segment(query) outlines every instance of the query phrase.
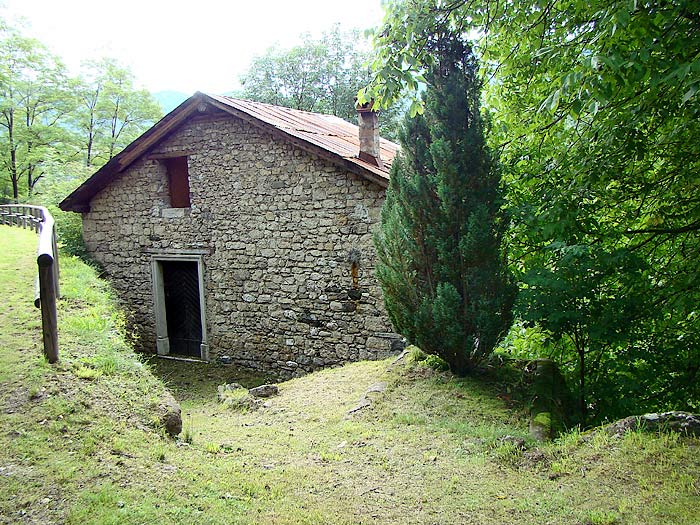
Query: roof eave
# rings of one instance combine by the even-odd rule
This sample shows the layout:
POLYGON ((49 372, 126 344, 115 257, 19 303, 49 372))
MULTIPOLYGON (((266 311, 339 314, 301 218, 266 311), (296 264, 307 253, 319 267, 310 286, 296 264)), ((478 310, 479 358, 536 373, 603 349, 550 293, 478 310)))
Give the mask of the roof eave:
POLYGON ((60 210, 81 213, 89 212, 92 198, 111 183, 115 175, 122 172, 178 126, 197 109, 201 102, 204 101, 221 110, 264 130, 313 154, 329 161, 384 188, 388 186, 388 175, 377 168, 367 165, 356 157, 349 159, 307 141, 228 104, 222 102, 215 97, 201 92, 197 92, 165 116, 151 128, 135 140, 103 166, 70 194, 59 204, 60 210))
POLYGON ((123 171, 150 148, 175 128, 192 113, 194 112, 204 96, 202 93, 197 92, 165 116, 161 120, 131 143, 102 167, 59 203, 59 208, 64 211, 70 211, 84 213, 90 210, 90 202, 94 196, 111 182, 114 175, 123 171))

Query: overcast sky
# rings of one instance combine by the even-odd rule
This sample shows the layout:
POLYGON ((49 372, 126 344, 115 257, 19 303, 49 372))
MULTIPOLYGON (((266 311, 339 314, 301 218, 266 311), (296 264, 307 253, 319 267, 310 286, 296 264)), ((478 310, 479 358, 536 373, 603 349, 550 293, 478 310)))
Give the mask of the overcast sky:
POLYGON ((246 70, 252 57, 260 54, 276 42, 286 47, 296 43, 301 33, 308 32, 317 35, 337 22, 343 27, 364 29, 378 24, 382 18, 381 0, 200 0, 184 2, 176 0, 0 0, 0 15, 15 26, 18 17, 24 17, 29 26, 22 32, 43 42, 75 72, 82 60, 110 56, 131 67, 141 85, 151 91, 174 90, 189 94, 199 91, 222 93, 237 87, 238 76, 246 70))

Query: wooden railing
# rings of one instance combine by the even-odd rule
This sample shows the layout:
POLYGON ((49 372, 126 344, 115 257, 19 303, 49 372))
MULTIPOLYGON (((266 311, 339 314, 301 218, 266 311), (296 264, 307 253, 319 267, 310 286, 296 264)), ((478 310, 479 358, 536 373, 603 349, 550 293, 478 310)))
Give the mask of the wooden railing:
POLYGON ((35 284, 35 294, 34 303, 36 307, 41 309, 44 353, 47 360, 51 363, 58 361, 58 341, 56 300, 60 297, 59 280, 59 268, 54 219, 47 209, 39 206, 17 205, 0 205, 0 224, 13 225, 31 229, 39 234, 39 239, 37 252, 38 278, 35 284))

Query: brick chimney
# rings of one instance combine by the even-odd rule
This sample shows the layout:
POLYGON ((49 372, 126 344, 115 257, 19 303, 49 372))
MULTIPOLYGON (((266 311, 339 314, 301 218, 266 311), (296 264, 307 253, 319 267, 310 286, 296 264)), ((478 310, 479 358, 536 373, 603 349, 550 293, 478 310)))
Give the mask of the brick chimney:
POLYGON ((360 145, 358 158, 383 169, 383 163, 380 157, 380 142, 378 120, 378 112, 372 109, 373 101, 357 106, 359 129, 359 139, 360 145))

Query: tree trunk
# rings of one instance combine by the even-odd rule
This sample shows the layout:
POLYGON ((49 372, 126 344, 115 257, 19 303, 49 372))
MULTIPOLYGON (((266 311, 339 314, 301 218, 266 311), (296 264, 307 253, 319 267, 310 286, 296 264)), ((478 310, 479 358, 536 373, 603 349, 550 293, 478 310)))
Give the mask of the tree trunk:
POLYGON ((90 167, 92 163, 92 155, 93 139, 93 135, 92 131, 91 131, 88 136, 87 146, 86 167, 90 167))
POLYGON ((474 367, 466 352, 457 352, 451 356, 446 360, 452 373, 460 377, 466 377, 473 371, 474 367))
POLYGON ((11 161, 10 172, 10 176, 12 184, 13 192, 13 198, 15 203, 18 203, 19 197, 18 187, 19 185, 17 170, 16 161, 16 152, 12 143, 12 141, 10 138, 10 153, 11 161))
POLYGON ((12 109, 7 116, 8 138, 8 142, 10 154, 10 164, 9 168, 11 181, 13 190, 13 198, 15 203, 17 203, 19 199, 19 193, 18 189, 19 185, 16 154, 16 148, 14 138, 14 113, 12 109))
MULTIPOLYGON (((31 197, 34 184, 34 180, 33 175, 35 167, 33 163, 29 162, 27 168, 27 193, 28 197, 31 197)), ((27 159, 31 158, 32 143, 28 141, 27 146, 27 159)))
POLYGON ((585 398, 585 376, 586 372, 585 367, 585 348, 577 348, 578 353, 579 357, 579 406, 581 413, 582 418, 582 422, 585 424, 587 417, 587 410, 585 398))

